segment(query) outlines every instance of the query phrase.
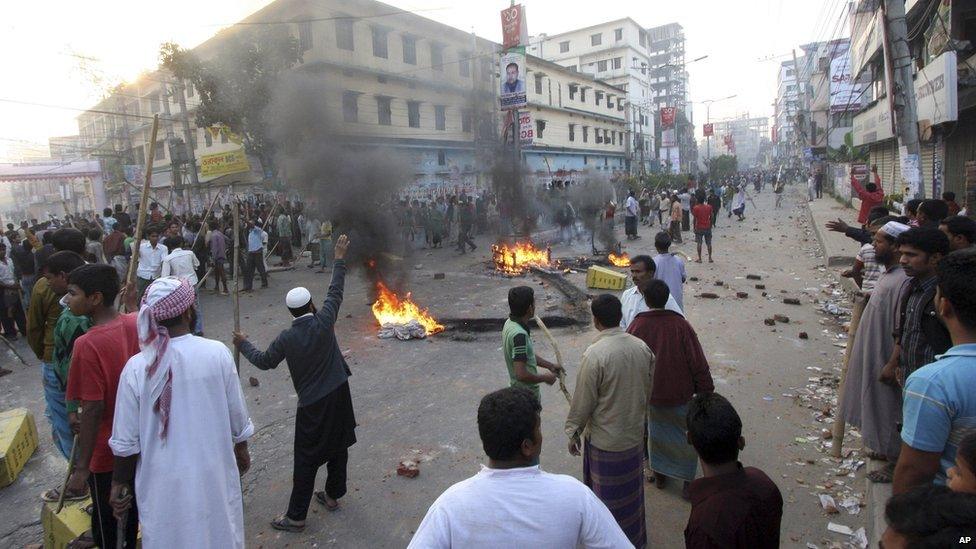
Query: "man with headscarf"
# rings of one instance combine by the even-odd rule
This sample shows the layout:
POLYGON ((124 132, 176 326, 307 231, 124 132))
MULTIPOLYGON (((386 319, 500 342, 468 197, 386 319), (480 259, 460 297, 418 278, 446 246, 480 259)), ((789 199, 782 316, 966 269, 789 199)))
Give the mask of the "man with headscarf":
POLYGON ((112 433, 109 443, 116 457, 110 497, 116 518, 124 516, 132 500, 133 479, 144 547, 244 547, 243 501, 239 476, 250 467, 247 441, 254 433, 232 357, 223 343, 192 335, 195 295, 193 285, 186 278, 162 277, 152 282, 144 294, 137 319, 140 352, 127 361, 119 382, 112 433))
POLYGON ((298 396, 298 408, 295 421, 293 488, 287 511, 272 521, 272 528, 296 533, 304 530, 317 472, 322 465, 326 465, 328 474, 324 490, 314 494, 317 501, 333 512, 340 507, 338 500, 346 493, 346 471, 348 459, 348 448, 356 442, 355 431, 356 424, 348 380, 351 373, 336 340, 335 326, 343 296, 347 236, 338 236, 335 247, 332 280, 321 310, 317 310, 312 301, 311 293, 304 287, 293 288, 286 296, 286 305, 293 318, 292 325, 281 333, 263 353, 253 346, 242 332, 233 332, 234 343, 251 363, 263 370, 274 369, 285 359, 298 396))

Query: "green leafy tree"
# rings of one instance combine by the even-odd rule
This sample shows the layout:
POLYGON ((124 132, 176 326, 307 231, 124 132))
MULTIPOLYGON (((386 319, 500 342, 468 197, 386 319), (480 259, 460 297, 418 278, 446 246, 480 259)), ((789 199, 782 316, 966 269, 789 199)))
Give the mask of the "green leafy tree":
POLYGON ((839 147, 835 149, 828 146, 828 160, 835 162, 864 162, 868 161, 869 155, 868 147, 862 146, 858 147, 853 144, 853 132, 847 132, 844 137, 844 143, 839 147))
POLYGON ((199 127, 223 125, 241 137, 245 150, 259 158, 264 168, 274 177, 278 171, 275 162, 277 145, 270 136, 270 127, 265 115, 265 110, 271 100, 271 94, 280 76, 302 61, 299 41, 288 33, 283 26, 269 26, 253 29, 246 29, 225 38, 221 48, 209 59, 200 59, 194 52, 184 49, 173 43, 162 43, 160 50, 160 65, 181 80, 190 82, 198 92, 200 105, 196 107, 195 123, 199 127))
POLYGON ((712 158, 708 165, 709 169, 709 176, 711 181, 721 181, 728 177, 735 175, 738 171, 738 166, 737 157, 732 155, 725 154, 712 158))

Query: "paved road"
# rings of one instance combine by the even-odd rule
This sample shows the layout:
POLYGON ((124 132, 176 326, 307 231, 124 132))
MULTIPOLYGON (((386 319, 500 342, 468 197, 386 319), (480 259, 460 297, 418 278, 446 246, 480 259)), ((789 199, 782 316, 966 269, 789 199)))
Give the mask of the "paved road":
MULTIPOLYGON (((431 502, 448 486, 475 473, 483 461, 474 415, 480 396, 507 383, 497 332, 455 339, 446 333, 424 341, 401 342, 376 339, 363 278, 350 275, 337 334, 354 373, 351 383, 359 426, 357 443, 350 451, 349 492, 340 511, 330 514, 314 502, 304 534, 282 534, 271 529, 267 522, 285 508, 290 490, 295 394, 285 367, 264 373, 244 362, 241 371, 245 394, 258 431, 250 445, 254 465, 244 480, 248 546, 327 545, 342 547, 404 547, 431 502), (421 460, 419 476, 413 480, 395 476, 395 467, 401 459, 421 460), (261 384, 256 388, 246 382, 252 375, 261 384)), ((837 490, 836 481, 854 484, 854 479, 836 477, 814 442, 798 443, 795 439, 819 434, 814 411, 788 396, 838 365, 841 352, 834 335, 841 330, 836 321, 818 312, 812 300, 831 290, 815 237, 809 229, 807 212, 797 189, 779 210, 772 210, 772 194, 758 196, 759 216, 750 208, 744 223, 721 217, 715 233, 716 264, 688 264, 688 275, 700 279, 685 286, 686 313, 702 340, 719 391, 730 398, 743 417, 747 445, 741 461, 764 469, 780 487, 786 500, 782 540, 785 547, 844 540, 826 531, 827 520, 814 493, 837 490), (778 313, 790 316, 789 325, 765 326, 762 319, 778 313), (746 274, 761 274, 770 298, 764 299, 746 274), (801 307, 781 304, 785 295, 801 298, 801 307), (701 291, 718 293, 719 299, 696 298, 701 291), (736 291, 748 291, 748 299, 735 298, 736 291), (835 488, 817 489, 832 478, 835 488), (809 333, 809 340, 798 339, 800 330, 809 333)), ((507 288, 522 284, 534 285, 544 314, 560 314, 562 294, 531 277, 510 280, 486 273, 487 239, 480 238, 478 253, 458 258, 451 250, 419 251, 413 262, 411 289, 416 300, 440 317, 505 317, 507 288), (434 272, 445 272, 445 280, 433 280, 434 272)), ((46 429, 38 370, 1 359, 14 373, 0 379, 2 409, 24 405, 35 412, 42 444, 15 485, 0 490, 0 546, 18 546, 41 540, 37 494, 58 482, 64 463, 53 449, 46 429)), ((282 297, 292 285, 305 285, 321 300, 329 278, 301 265, 297 270, 273 275, 271 288, 242 298, 244 329, 258 346, 266 345, 290 321, 282 297)), ((647 485, 648 529, 653 547, 680 547, 689 505, 680 499, 678 485, 661 492, 647 485)), ((543 468, 581 477, 582 461, 567 454, 562 426, 569 405, 555 389, 543 389, 543 468)), ((207 335, 229 341, 232 305, 229 297, 203 296, 207 335)), ((592 327, 554 330, 573 382, 582 352, 593 338, 592 327)), ((630 254, 652 252, 654 228, 641 227, 643 239, 626 244, 630 254)), ((864 519, 846 514, 832 520, 857 528, 864 519)), ((584 246, 573 249, 554 247, 554 256, 586 253, 584 246)), ((694 243, 689 234, 680 250, 694 254, 694 243)), ((551 356, 549 346, 539 341, 539 352, 551 356)), ((569 277, 582 287, 582 274, 569 277)))

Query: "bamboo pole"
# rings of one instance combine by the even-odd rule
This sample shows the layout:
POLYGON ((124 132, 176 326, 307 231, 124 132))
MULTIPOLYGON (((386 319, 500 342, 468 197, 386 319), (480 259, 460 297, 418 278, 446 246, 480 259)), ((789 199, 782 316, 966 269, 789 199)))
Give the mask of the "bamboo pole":
POLYGON ((146 168, 145 179, 140 198, 140 207, 137 215, 137 219, 133 242, 134 246, 129 264, 127 275, 125 280, 126 284, 134 284, 139 257, 139 251, 143 234, 146 217, 146 212, 155 154, 155 147, 159 123, 159 117, 157 113, 153 118, 146 168))
MULTIPOLYGON (((232 211, 233 215, 234 247, 233 267, 234 279, 234 328, 235 332, 239 332, 241 328, 240 323, 240 274, 239 270, 240 256, 240 202, 235 199, 233 203, 232 211)), ((240 352, 238 346, 234 344, 234 359, 236 368, 239 374, 240 364, 240 352)))
MULTIPOLYGON (((172 214, 173 212, 168 208, 161 202, 156 194, 151 192, 150 194, 156 203, 168 213, 172 214)), ((142 190, 140 188, 133 184, 123 179, 123 183, 138 190, 142 190)), ((129 206, 127 203, 123 211, 128 210, 129 206)))
POLYGON ((200 230, 198 231, 190 248, 192 250, 195 246, 196 242, 200 237, 204 230, 208 227, 207 220, 210 216, 217 201, 221 194, 224 189, 220 189, 212 201, 204 217, 203 217, 200 230))
POLYGON ((848 339, 842 366, 841 378, 838 390, 838 402, 834 414, 834 423, 832 427, 832 440, 831 453, 833 457, 840 458, 842 454, 842 448, 846 430, 846 423, 841 414, 841 403, 844 397, 847 373, 856 332, 868 299, 869 298, 860 292, 856 292, 852 312, 851 320, 848 331, 848 339))

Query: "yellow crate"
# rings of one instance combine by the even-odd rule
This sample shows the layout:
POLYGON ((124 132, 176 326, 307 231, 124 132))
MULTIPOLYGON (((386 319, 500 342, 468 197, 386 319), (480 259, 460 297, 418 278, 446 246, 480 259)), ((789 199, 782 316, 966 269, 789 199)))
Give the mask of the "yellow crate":
POLYGON ((26 408, 18 408, 0 413, 0 487, 4 487, 13 483, 27 462, 38 446, 38 437, 35 423, 32 415, 26 408))
POLYGON ((56 514, 57 502, 46 502, 42 508, 41 519, 44 535, 44 549, 64 549, 69 542, 91 528, 91 517, 84 509, 91 504, 91 498, 80 501, 65 502, 64 507, 60 513, 56 514))
POLYGON ((601 266, 594 265, 588 268, 586 282, 588 287, 591 288, 613 290, 622 290, 626 287, 627 275, 601 266))

